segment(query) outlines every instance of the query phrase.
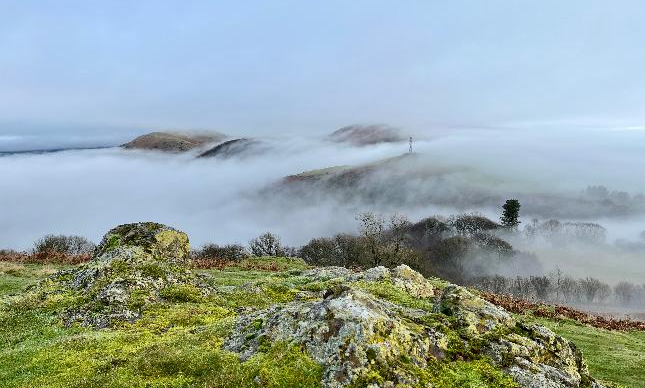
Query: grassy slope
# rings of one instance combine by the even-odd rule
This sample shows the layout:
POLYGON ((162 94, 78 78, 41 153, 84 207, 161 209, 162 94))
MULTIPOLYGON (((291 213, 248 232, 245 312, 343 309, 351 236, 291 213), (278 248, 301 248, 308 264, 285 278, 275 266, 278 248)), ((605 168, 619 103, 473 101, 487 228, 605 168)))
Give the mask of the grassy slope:
MULTIPOLYGON (((301 262, 284 259, 256 259, 223 271, 209 270, 210 282, 216 286, 237 286, 248 283, 248 292, 238 290, 227 295, 205 300, 193 300, 193 294, 183 300, 179 294, 176 303, 159 305, 137 323, 125 325, 115 330, 92 330, 78 327, 64 328, 45 310, 35 310, 26 303, 23 309, 3 310, 0 301, 0 382, 9 387, 45 386, 54 387, 93 387, 97 386, 128 387, 136 386, 165 387, 205 386, 212 387, 256 387, 255 376, 267 387, 315 387, 319 385, 321 369, 298 348, 279 343, 243 363, 236 356, 221 349, 222 339, 230 329, 240 309, 261 307, 294 299, 294 289, 313 291, 326 288, 327 284, 305 283, 292 271, 305 268, 301 262), (257 269, 272 268, 272 273, 257 269)), ((539 319, 542 323, 575 342, 583 350, 592 372, 597 377, 632 388, 645 388, 645 333, 618 333, 581 326, 572 323, 539 319)), ((15 293, 61 267, 0 263, 0 296, 15 293)), ((440 374, 448 379, 445 384, 436 379, 436 386, 487 387, 481 380, 481 367, 470 362, 450 367, 440 374)), ((386 288, 367 290, 401 304, 424 308, 416 301, 386 288)))
POLYGON ((28 286, 35 283, 41 279, 56 272, 61 269, 65 268, 64 266, 54 265, 22 264, 7 262, 0 262, 0 297, 5 295, 14 294, 19 292, 28 286))
POLYGON ((608 382, 617 383, 625 387, 636 388, 645 388, 645 332, 641 331, 623 332, 611 331, 578 324, 572 321, 557 321, 541 318, 538 322, 550 328, 558 334, 573 341, 583 352, 591 373, 595 377, 608 382))

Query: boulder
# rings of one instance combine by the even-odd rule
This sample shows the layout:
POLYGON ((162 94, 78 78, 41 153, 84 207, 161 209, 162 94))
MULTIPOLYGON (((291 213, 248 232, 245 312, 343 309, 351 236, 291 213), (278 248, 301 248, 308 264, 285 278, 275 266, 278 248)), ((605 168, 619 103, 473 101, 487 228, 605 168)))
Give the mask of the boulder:
POLYGON ((64 295, 70 301, 62 305, 68 307, 58 312, 68 326, 77 323, 85 326, 106 327, 122 321, 133 322, 139 318, 150 304, 164 300, 164 295, 175 295, 177 290, 187 292, 209 294, 209 290, 188 268, 189 241, 186 234, 164 225, 150 222, 119 225, 106 234, 97 248, 92 261, 76 268, 59 272, 35 287, 35 292, 45 299, 54 295, 64 295))

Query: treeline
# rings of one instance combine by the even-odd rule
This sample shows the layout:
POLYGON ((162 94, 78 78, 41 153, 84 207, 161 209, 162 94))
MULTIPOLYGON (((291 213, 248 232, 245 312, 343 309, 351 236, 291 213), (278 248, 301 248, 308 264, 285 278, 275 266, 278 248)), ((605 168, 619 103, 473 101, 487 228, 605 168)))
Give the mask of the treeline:
POLYGON ((597 244, 606 242, 607 231, 603 226, 597 223, 589 222, 564 222, 554 219, 541 222, 537 219, 532 219, 524 228, 524 237, 534 242, 543 243, 547 243, 554 246, 560 246, 574 243, 597 244))
POLYGON ((372 213, 364 213, 357 216, 360 226, 358 234, 340 233, 330 237, 320 237, 311 239, 308 243, 300 247, 284 246, 277 235, 267 232, 253 239, 245 246, 238 244, 207 244, 191 253, 196 266, 203 268, 217 267, 221 261, 236 261, 253 256, 273 256, 302 257, 308 264, 320 266, 335 266, 368 268, 381 265, 390 267, 405 263, 427 275, 434 275, 443 277, 453 281, 464 281, 471 272, 480 270, 484 267, 490 267, 490 262, 503 263, 508 262, 521 253, 515 251, 509 243, 496 236, 495 232, 501 229, 501 225, 479 214, 462 214, 446 218, 430 217, 415 223, 410 222, 407 218, 397 215, 386 217, 372 213))
POLYGON ((498 264, 511 261, 517 253, 509 243, 497 236, 494 232, 502 228, 500 224, 478 214, 463 214, 445 218, 429 217, 415 223, 397 215, 387 218, 371 213, 365 213, 357 217, 361 225, 359 235, 340 234, 330 237, 314 238, 300 249, 300 256, 309 263, 316 265, 328 265, 370 267, 381 265, 390 266, 405 264, 417 269, 425 275, 435 275, 457 282, 463 282, 470 274, 494 263, 498 264))
POLYGON ((503 295, 509 295, 518 298, 548 302, 575 304, 592 304, 615 303, 625 306, 641 306, 645 304, 645 284, 640 285, 625 281, 618 282, 613 287, 596 278, 590 277, 576 279, 557 270, 547 276, 507 277, 497 275, 473 277, 469 279, 468 284, 483 291, 503 295))

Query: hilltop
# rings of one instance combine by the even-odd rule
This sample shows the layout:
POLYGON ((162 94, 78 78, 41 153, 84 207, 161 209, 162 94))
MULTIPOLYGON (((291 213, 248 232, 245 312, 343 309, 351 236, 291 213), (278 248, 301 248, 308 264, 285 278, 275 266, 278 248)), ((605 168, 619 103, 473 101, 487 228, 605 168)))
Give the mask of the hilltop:
POLYGON ((123 148, 130 149, 155 150, 169 152, 183 152, 206 146, 207 144, 221 141, 225 139, 226 135, 216 132, 153 132, 138 137, 131 141, 122 145, 123 148))
POLYGON ((361 146, 372 145, 382 143, 391 143, 404 141, 407 139, 398 128, 382 124, 364 125, 359 125, 355 124, 340 128, 328 136, 333 141, 347 143, 357 146, 361 146))
POLYGON ((262 387, 437 387, 550 387, 554 388, 603 387, 589 373, 580 349, 544 326, 512 314, 480 297, 475 291, 434 278, 426 278, 403 264, 393 269, 381 267, 355 271, 339 267, 311 267, 298 258, 247 258, 212 271, 198 272, 188 262, 189 243, 186 234, 161 224, 143 223, 117 226, 106 234, 90 262, 57 272, 15 296, 5 297, 0 308, 0 378, 7 387, 31 386, 48 387, 81 386, 142 387, 147 386, 262 387))

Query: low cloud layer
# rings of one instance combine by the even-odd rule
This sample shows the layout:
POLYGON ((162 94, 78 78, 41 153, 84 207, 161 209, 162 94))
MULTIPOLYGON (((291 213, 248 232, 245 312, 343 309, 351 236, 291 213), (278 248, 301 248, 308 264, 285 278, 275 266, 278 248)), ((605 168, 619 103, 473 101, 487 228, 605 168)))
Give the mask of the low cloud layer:
MULTIPOLYGON (((305 198, 283 197, 267 189, 286 176, 309 170, 342 165, 359 165, 407 153, 407 143, 384 144, 366 147, 354 147, 313 138, 266 138, 271 151, 239 158, 222 159, 212 158, 197 159, 191 154, 181 155, 114 149, 71 151, 37 155, 14 155, 0 157, 0 247, 26 249, 38 238, 49 233, 79 234, 96 241, 110 228, 121 223, 143 221, 162 222, 186 231, 196 247, 207 242, 245 242, 267 229, 276 232, 290 245, 302 244, 312 237, 357 231, 356 214, 362 211, 399 212, 414 220, 436 214, 448 215, 460 211, 479 211, 494 219, 498 218, 498 207, 490 205, 457 209, 449 204, 418 203, 393 197, 389 202, 364 200, 340 201, 322 191, 305 192, 305 198)), ((643 136, 643 132, 602 130, 579 132, 497 130, 493 131, 462 131, 448 136, 415 141, 414 148, 424 159, 416 168, 460 171, 459 180, 481 188, 502 198, 509 193, 539 194, 568 200, 561 202, 570 207, 588 185, 605 185, 609 191, 622 189, 632 202, 645 187, 638 175, 645 167, 645 162, 635 145, 643 136)), ((630 218, 600 209, 601 223, 607 227, 609 245, 603 250, 560 250, 549 247, 526 247, 535 251, 548 270, 557 263, 576 276, 605 275, 612 280, 623 278, 643 279, 645 264, 639 259, 640 251, 617 251, 613 240, 636 241, 645 224, 643 216, 635 206, 630 218)), ((424 185, 422 180, 407 189, 412 200, 420 192, 440 189, 457 190, 456 180, 446 179, 442 185, 424 185)), ((570 208, 562 208, 563 219, 575 219, 570 208)), ((525 215, 525 223, 532 217, 541 214, 525 215)))

